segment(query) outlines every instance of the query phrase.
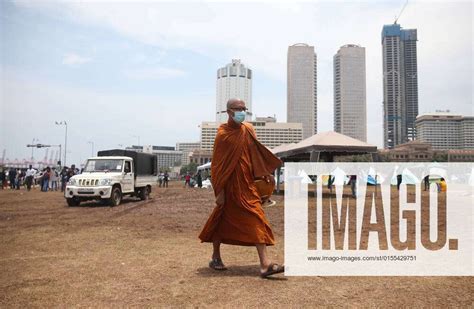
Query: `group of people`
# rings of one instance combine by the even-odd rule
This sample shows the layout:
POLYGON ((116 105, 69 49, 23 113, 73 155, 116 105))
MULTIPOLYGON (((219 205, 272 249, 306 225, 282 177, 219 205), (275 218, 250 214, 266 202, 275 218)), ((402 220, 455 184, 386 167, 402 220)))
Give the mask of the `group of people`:
POLYGON ((20 169, 15 168, 11 168, 8 170, 3 170, 5 169, 0 170, 0 186, 2 190, 8 187, 13 190, 16 189, 20 189, 22 179, 25 177, 25 172, 20 169))
MULTIPOLYGON (((202 188, 203 184, 203 181, 201 171, 196 171, 198 172, 193 175, 189 172, 187 172, 184 176, 184 186, 190 188, 195 187, 196 183, 199 188, 202 188)), ((159 187, 168 187, 168 185, 170 178, 168 172, 160 173, 158 177, 158 181, 159 187)))
MULTIPOLYGON (((350 175, 348 184, 351 186, 352 197, 356 198, 357 192, 357 176, 355 175, 350 175)), ((438 192, 446 191, 446 182, 445 180, 442 176, 439 181, 435 181, 434 183, 436 184, 438 192)), ((425 191, 429 190, 430 184, 430 177, 431 176, 427 175, 423 178, 424 190, 425 191)), ((327 186, 330 191, 332 194, 332 190, 335 179, 335 176, 331 175, 330 175, 328 179, 328 181, 327 186)), ((397 182, 397 190, 398 192, 403 181, 403 177, 400 173, 396 176, 397 182)))
POLYGON ((202 188, 202 176, 201 171, 197 171, 197 173, 193 176, 191 176, 191 173, 187 172, 184 178, 185 182, 184 186, 187 187, 191 187, 189 188, 195 187, 196 183, 199 188, 202 188))
POLYGON ((59 173, 57 167, 46 167, 41 170, 33 168, 30 164, 28 169, 13 168, 0 170, 0 188, 4 189, 9 187, 12 190, 20 190, 21 187, 25 187, 29 191, 34 187, 39 186, 42 192, 56 191, 60 188, 61 192, 64 191, 67 183, 72 176, 79 173, 79 170, 73 165, 69 168, 64 166, 59 173))
POLYGON ((159 187, 168 187, 169 177, 170 179, 168 172, 164 172, 159 174, 158 179, 159 187))
MULTIPOLYGON (((348 185, 350 185, 351 189, 351 196, 354 198, 356 198, 357 194, 357 176, 355 175, 349 175, 349 178, 348 185)), ((329 175, 327 183, 327 186, 331 194, 332 194, 335 180, 335 176, 333 175, 329 175)))

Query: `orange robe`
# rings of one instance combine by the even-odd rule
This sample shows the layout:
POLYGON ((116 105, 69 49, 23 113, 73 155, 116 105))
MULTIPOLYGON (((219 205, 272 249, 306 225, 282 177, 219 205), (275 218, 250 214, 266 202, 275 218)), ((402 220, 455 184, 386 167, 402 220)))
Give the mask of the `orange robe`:
POLYGON ((219 127, 215 140, 211 168, 211 180, 216 198, 223 189, 225 193, 225 203, 221 205, 216 205, 199 236, 202 242, 212 242, 217 239, 226 244, 250 246, 257 244, 274 245, 273 233, 263 211, 260 198, 254 182, 254 178, 272 174, 277 167, 281 166, 282 162, 257 140, 255 132, 251 124, 245 122, 240 125, 230 121, 219 127))

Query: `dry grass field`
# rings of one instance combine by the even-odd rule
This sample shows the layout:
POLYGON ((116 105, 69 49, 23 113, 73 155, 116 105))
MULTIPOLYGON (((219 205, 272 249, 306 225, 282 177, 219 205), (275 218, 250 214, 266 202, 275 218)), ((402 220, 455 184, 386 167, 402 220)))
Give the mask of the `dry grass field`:
MULTIPOLYGON (((438 307, 473 307, 473 277, 288 277, 280 276, 273 280, 259 279, 258 258, 254 247, 223 246, 223 258, 230 270, 217 273, 207 267, 211 252, 211 244, 201 244, 197 237, 213 206, 213 192, 206 189, 184 189, 182 183, 172 182, 169 188, 155 188, 149 201, 128 199, 120 206, 112 208, 94 203, 85 203, 78 207, 67 207, 60 192, 41 193, 38 189, 31 192, 0 190, 0 235, 1 239, 0 260, 0 307, 142 307, 181 306, 204 307, 268 306, 277 307, 312 307, 316 306, 397 307, 413 306, 438 307)), ((268 249, 274 261, 283 262, 283 196, 275 196, 278 204, 265 210, 275 234, 277 245, 268 249)))

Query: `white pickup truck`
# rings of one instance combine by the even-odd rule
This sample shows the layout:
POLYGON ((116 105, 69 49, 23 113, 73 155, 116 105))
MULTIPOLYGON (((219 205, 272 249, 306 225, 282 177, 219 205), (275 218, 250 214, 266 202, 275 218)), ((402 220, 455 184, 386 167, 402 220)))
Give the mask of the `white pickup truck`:
POLYGON ((148 199, 151 191, 152 185, 156 184, 158 175, 157 158, 155 155, 124 150, 117 149, 113 150, 100 151, 97 157, 89 158, 82 173, 71 177, 66 187, 65 194, 66 201, 69 206, 78 206, 82 201, 97 200, 104 204, 108 204, 111 206, 116 206, 120 204, 124 195, 136 196, 143 200, 148 199))

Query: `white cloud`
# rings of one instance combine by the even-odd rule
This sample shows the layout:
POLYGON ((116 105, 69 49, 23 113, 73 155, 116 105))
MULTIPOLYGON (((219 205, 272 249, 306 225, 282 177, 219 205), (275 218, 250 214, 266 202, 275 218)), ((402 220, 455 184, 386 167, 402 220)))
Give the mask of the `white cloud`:
POLYGON ((162 79, 179 78, 187 75, 187 72, 182 70, 173 68, 157 67, 147 68, 128 70, 124 72, 125 76, 131 79, 139 80, 162 79))
POLYGON ((63 56, 62 64, 68 65, 71 66, 79 66, 86 63, 91 61, 93 59, 86 57, 84 57, 74 53, 68 53, 63 56))

